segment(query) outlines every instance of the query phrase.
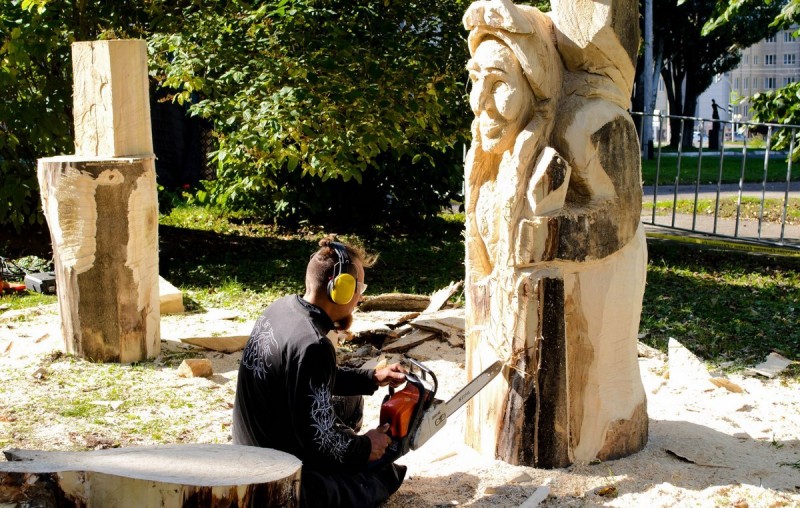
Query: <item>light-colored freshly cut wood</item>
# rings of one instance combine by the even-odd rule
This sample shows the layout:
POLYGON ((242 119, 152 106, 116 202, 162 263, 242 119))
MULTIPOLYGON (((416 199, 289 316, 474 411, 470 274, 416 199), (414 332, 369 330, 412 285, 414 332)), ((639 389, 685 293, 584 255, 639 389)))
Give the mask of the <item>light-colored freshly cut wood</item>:
POLYGON ((73 97, 75 132, 75 155, 87 157, 150 156, 153 152, 150 122, 149 91, 147 65, 147 46, 145 40, 105 40, 72 43, 74 87, 73 97))
POLYGON ((638 44, 638 3, 633 0, 553 0, 549 16, 528 5, 515 5, 509 0, 483 0, 472 3, 464 16, 470 54, 471 103, 476 108, 472 143, 465 162, 466 260, 466 371, 470 380, 498 358, 507 368, 467 405, 466 442, 486 456, 517 464, 549 468, 564 467, 576 461, 609 460, 639 451, 647 442, 646 400, 638 368, 637 339, 647 264, 646 244, 640 223, 641 183, 637 134, 628 112, 638 44))
POLYGON ((184 312, 183 297, 182 292, 162 277, 159 276, 159 291, 160 313, 161 315, 172 314, 180 314, 184 312))
POLYGON ((299 506, 301 461, 293 456, 273 449, 233 445, 187 444, 122 448, 83 452, 52 452, 17 450, 5 451, 8 462, 0 462, 0 504, 16 506, 69 506, 130 508, 153 507, 173 508, 214 507, 299 506))
POLYGON ((206 349, 227 353, 232 353, 243 350, 249 338, 249 335, 231 335, 227 336, 199 337, 184 337, 179 339, 181 342, 205 348, 206 349))
POLYGON ((441 309, 446 304, 450 297, 456 293, 463 285, 462 280, 457 282, 451 282, 448 286, 437 291, 431 295, 429 304, 422 313, 427 314, 435 312, 441 309))
POLYGON ((75 156, 61 156, 38 160, 38 174, 43 210, 48 222, 53 249, 62 332, 67 352, 97 361, 134 362, 154 358, 160 351, 160 310, 158 280, 158 215, 154 158, 87 159, 75 156))
POLYGON ((177 375, 181 377, 211 377, 213 374, 213 368, 211 362, 207 359, 204 358, 200 359, 184 359, 177 370, 177 375))
POLYGON ((414 347, 426 341, 439 336, 439 333, 423 330, 414 330, 395 341, 383 346, 381 350, 385 353, 400 353, 405 352, 414 347))

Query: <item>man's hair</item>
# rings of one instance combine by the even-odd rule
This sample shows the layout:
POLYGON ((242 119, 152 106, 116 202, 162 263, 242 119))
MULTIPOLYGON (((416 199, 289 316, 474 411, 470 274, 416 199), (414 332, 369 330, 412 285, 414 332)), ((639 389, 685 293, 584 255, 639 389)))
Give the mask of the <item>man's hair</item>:
POLYGON ((333 277, 334 267, 340 258, 331 244, 335 242, 344 246, 351 263, 345 271, 356 277, 357 273, 353 265, 357 260, 365 269, 373 266, 378 258, 378 254, 368 254, 361 246, 348 244, 337 240, 336 236, 332 234, 325 237, 319 241, 319 249, 311 255, 307 268, 305 281, 306 291, 321 296, 326 293, 328 281, 333 277))

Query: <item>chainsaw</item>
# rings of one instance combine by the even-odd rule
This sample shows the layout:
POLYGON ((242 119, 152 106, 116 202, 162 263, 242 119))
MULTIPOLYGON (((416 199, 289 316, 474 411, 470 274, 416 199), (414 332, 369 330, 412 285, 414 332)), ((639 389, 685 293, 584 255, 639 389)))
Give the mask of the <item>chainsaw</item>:
POLYGON ((392 462, 409 451, 418 449, 446 424, 448 418, 488 384, 502 369, 502 363, 498 360, 477 376, 446 402, 435 398, 438 387, 438 381, 433 371, 420 362, 410 357, 406 357, 412 368, 406 375, 406 383, 402 390, 396 391, 391 387, 381 406, 380 413, 380 425, 389 424, 388 433, 392 439, 383 457, 378 461, 382 464, 392 462))

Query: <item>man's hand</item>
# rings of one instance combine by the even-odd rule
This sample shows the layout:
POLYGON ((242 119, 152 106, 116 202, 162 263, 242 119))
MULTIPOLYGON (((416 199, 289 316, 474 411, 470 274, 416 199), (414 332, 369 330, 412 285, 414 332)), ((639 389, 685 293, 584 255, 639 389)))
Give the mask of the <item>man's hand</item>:
POLYGON ((379 386, 386 386, 388 385, 394 388, 405 382, 406 376, 405 377, 406 369, 399 363, 395 363, 381 369, 375 370, 373 377, 374 382, 379 386))
POLYGON ((389 424, 387 423, 379 427, 368 431, 365 435, 370 438, 371 446, 371 451, 369 457, 370 462, 380 459, 384 454, 388 445, 391 443, 391 438, 386 434, 389 429, 389 424))

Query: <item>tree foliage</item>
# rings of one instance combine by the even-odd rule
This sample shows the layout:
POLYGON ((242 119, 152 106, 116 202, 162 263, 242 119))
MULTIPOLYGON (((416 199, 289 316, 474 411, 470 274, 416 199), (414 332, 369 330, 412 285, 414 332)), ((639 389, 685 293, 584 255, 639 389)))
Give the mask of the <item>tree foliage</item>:
MULTIPOLYGON (((715 0, 654 0, 654 35, 657 46, 663 48, 664 62, 662 74, 672 115, 694 116, 699 95, 711 84, 715 75, 729 71, 737 66, 741 58, 741 51, 778 30, 770 24, 780 12, 785 0, 775 0, 771 2, 753 1, 748 8, 735 11, 715 25, 713 29, 705 30, 706 24, 722 12, 725 8, 715 0)), ((680 120, 671 122, 671 138, 676 145, 680 137, 680 120)), ((691 144, 693 122, 687 121, 684 127, 683 144, 691 144)))
MULTIPOLYGON (((72 151, 70 43, 77 40, 137 37, 148 39, 151 79, 192 114, 206 119, 213 128, 212 162, 218 177, 196 190, 195 200, 229 209, 244 208, 259 212, 268 220, 400 222, 435 213, 461 191, 463 143, 467 143, 472 115, 467 105, 465 64, 468 56, 461 16, 471 0, 367 0, 349 3, 342 0, 131 0, 123 2, 100 0, 6 0, 0 8, 0 225, 42 221, 35 175, 35 159, 72 151)), ((547 2, 525 2, 549 9, 547 2)))
MULTIPOLYGON (((760 122, 774 122, 778 124, 796 126, 776 130, 771 141, 776 149, 792 149, 790 156, 795 161, 800 159, 800 133, 797 128, 800 124, 800 83, 795 82, 775 91, 754 94, 750 101, 753 112, 753 120, 760 122)), ((800 21, 800 0, 791 0, 785 2, 780 12, 775 18, 772 24, 773 28, 784 29, 800 21)), ((711 30, 713 27, 739 12, 749 9, 755 0, 732 0, 723 4, 721 15, 709 23, 706 29, 711 30)), ((776 0, 766 0, 771 3, 776 0)))
POLYGON ((312 219, 337 214, 346 188, 366 199, 382 192, 386 206, 373 211, 386 212, 392 203, 413 202, 423 210, 426 202, 438 207, 453 192, 454 155, 468 131, 463 68, 467 54, 459 18, 467 3, 458 0, 401 2, 384 0, 359 2, 308 0, 284 0, 249 6, 235 1, 210 11, 205 5, 184 12, 188 29, 180 33, 156 33, 151 40, 151 57, 164 85, 181 91, 177 99, 191 104, 190 111, 212 121, 219 148, 213 155, 219 176, 199 196, 224 207, 258 209, 273 217, 297 215, 312 219), (364 183, 367 172, 376 172, 367 181, 389 179, 388 185, 361 186, 327 183, 332 180, 364 183), (409 195, 395 195, 404 184, 419 179, 419 175, 428 175, 429 185, 415 186, 409 195))
POLYGON ((136 37, 144 35, 146 23, 163 16, 162 4, 156 1, 141 0, 126 2, 90 2, 84 0, 6 0, 0 3, 0 225, 10 224, 19 230, 25 224, 42 223, 35 166, 36 159, 73 151, 72 92, 72 74, 69 44, 75 41, 114 37, 136 37))

